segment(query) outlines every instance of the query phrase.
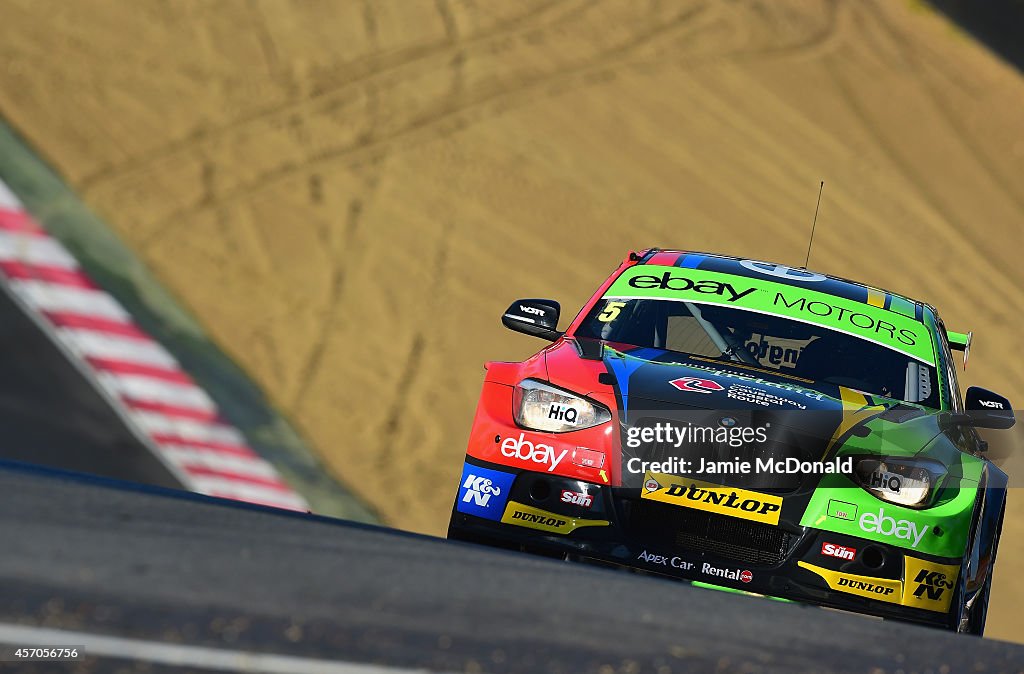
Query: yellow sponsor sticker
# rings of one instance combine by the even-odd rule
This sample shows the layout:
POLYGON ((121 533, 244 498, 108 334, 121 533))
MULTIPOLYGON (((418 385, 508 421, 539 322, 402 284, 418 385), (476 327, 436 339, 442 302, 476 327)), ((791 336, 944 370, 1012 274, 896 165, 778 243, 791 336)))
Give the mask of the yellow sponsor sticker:
POLYGON ((511 500, 507 505, 501 520, 504 523, 550 532, 562 534, 567 534, 579 528, 594 526, 609 526, 610 522, 606 520, 594 520, 575 518, 571 516, 563 515, 525 505, 511 500))
POLYGON ((906 556, 903 595, 902 603, 907 606, 942 612, 948 611, 960 569, 959 565, 946 565, 906 556))
POLYGON ((673 505, 681 506, 774 525, 778 525, 783 497, 730 487, 725 487, 693 479, 647 471, 640 497, 673 505))
POLYGON ((838 591, 896 604, 902 603, 903 583, 898 580, 885 579, 842 573, 807 563, 799 560, 798 565, 815 573, 823 578, 831 589, 838 591))

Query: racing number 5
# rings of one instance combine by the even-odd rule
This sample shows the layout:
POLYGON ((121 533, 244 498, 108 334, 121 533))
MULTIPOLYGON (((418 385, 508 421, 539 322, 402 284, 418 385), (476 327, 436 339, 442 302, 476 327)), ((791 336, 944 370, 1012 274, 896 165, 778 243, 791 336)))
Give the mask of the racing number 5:
POLYGON ((609 301, 606 305, 603 311, 599 314, 598 319, 602 322, 610 322, 617 318, 621 310, 626 304, 626 302, 616 301, 609 301))

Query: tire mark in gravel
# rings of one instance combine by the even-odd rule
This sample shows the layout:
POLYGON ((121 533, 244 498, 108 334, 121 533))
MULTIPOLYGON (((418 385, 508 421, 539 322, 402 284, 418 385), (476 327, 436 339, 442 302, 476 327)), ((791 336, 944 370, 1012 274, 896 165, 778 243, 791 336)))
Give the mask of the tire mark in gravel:
POLYGON ((445 34, 451 44, 458 42, 458 32, 456 22, 451 10, 448 0, 435 0, 435 5, 445 30, 445 34))
MULTIPOLYGON (((470 120, 457 117, 495 102, 513 105, 517 101, 528 102, 534 100, 532 93, 555 84, 566 84, 611 67, 619 57, 681 28, 687 27, 708 9, 708 4, 683 12, 665 23, 635 36, 627 42, 605 51, 592 60, 534 78, 507 85, 500 83, 473 97, 468 97, 464 104, 456 106, 445 106, 420 116, 394 132, 375 138, 362 134, 354 144, 317 153, 301 165, 288 162, 259 174, 253 179, 226 190, 217 198, 220 205, 249 196, 293 175, 297 171, 328 165, 341 161, 357 164, 368 156, 387 150, 397 141, 407 141, 421 132, 436 131, 430 139, 443 136, 489 117, 499 112, 470 120)), ((192 216, 210 207, 205 204, 193 202, 185 205, 156 221, 150 226, 151 234, 140 241, 140 248, 144 251, 170 233, 180 233, 192 216), (173 221, 181 221, 176 229, 166 227, 173 221)), ((554 94, 564 93, 561 89, 554 94)))
MULTIPOLYGON (((834 48, 836 44, 842 36, 844 31, 839 30, 841 24, 840 17, 848 5, 841 5, 838 0, 827 0, 824 4, 825 21, 820 30, 812 34, 805 39, 795 44, 784 44, 776 46, 767 46, 737 51, 728 55, 730 59, 741 62, 756 59, 776 57, 792 57, 796 56, 811 58, 826 53, 834 48)), ((764 11, 764 6, 759 3, 754 3, 755 11, 764 11)), ((749 25, 749 20, 743 24, 749 25)))
MULTIPOLYGON (((296 415, 317 376, 337 318, 343 295, 349 261, 356 260, 356 239, 370 198, 377 192, 386 158, 382 156, 373 162, 363 176, 364 190, 350 199, 345 225, 344 246, 340 249, 333 243, 334 236, 330 221, 318 223, 317 233, 328 255, 330 264, 327 309, 316 338, 299 372, 295 393, 290 406, 291 414, 296 415)), ((378 24, 372 4, 368 0, 363 6, 364 29, 372 50, 376 52, 379 48, 378 24)), ((380 101, 376 88, 368 87, 371 133, 375 128, 379 114, 380 101)), ((310 177, 320 181, 322 176, 311 170, 310 177)))
MULTIPOLYGON (((844 10, 849 6, 840 3, 836 0, 827 0, 826 20, 821 29, 791 44, 732 49, 709 54, 687 55, 672 61, 691 69, 724 60, 729 60, 740 63, 773 58, 817 58, 834 50, 845 34, 848 22, 844 20, 848 13, 844 10)), ((623 62, 621 67, 636 68, 646 68, 663 67, 671 61, 662 53, 655 57, 623 62)), ((734 16, 740 16, 734 7, 716 4, 715 9, 719 11, 727 11, 734 16)), ((748 18, 739 23, 746 25, 751 22, 748 18)), ((762 7, 758 5, 758 12, 763 11, 762 7)))
POLYGON ((296 389, 288 413, 297 414, 320 370, 320 366, 338 317, 343 295, 347 271, 346 260, 356 259, 357 249, 357 236, 370 199, 379 185, 385 160, 382 156, 371 168, 365 178, 365 187, 361 196, 356 196, 351 199, 346 217, 344 243, 341 249, 333 244, 333 235, 330 223, 321 223, 317 230, 322 243, 330 253, 330 276, 326 314, 323 319, 316 337, 297 378, 296 389))
POLYGON ((275 76, 281 72, 281 64, 274 41, 270 33, 265 19, 257 0, 249 0, 248 7, 254 30, 265 61, 268 73, 275 76))
MULTIPOLYGON (((259 175, 249 182, 227 190, 219 197, 221 202, 242 198, 279 180, 285 179, 296 171, 341 159, 361 151, 368 152, 419 131, 429 130, 435 122, 442 124, 448 119, 495 101, 503 101, 513 104, 519 96, 534 89, 576 77, 586 77, 611 67, 609 61, 615 57, 646 45, 702 15, 710 6, 705 4, 688 11, 624 44, 597 55, 590 61, 543 75, 532 81, 520 82, 517 88, 504 88, 482 94, 460 106, 452 106, 416 120, 393 133, 378 139, 367 133, 360 134, 355 144, 340 148, 323 151, 312 156, 304 164, 284 163, 259 175)), ((834 30, 836 12, 832 11, 824 29, 807 40, 784 48, 766 48, 766 54, 790 55, 818 47, 830 45, 834 30)), ((206 205, 197 203, 184 206, 165 216, 149 227, 151 234, 142 238, 141 247, 146 249, 168 234, 167 223, 202 211, 206 205)), ((489 116, 483 116, 469 121, 457 120, 453 129, 442 130, 441 135, 460 130, 489 116)), ((719 54, 699 61, 757 54, 757 49, 719 54)), ((463 62, 456 54, 451 64, 457 71, 463 62)), ((615 64, 630 68, 645 63, 641 61, 615 64)), ((351 162, 359 162, 358 158, 352 157, 351 162)))
MULTIPOLYGON (((322 223, 317 226, 318 237, 326 250, 332 251, 330 255, 330 268, 326 312, 321 322, 317 335, 299 372, 296 385, 296 391, 288 410, 291 415, 297 413, 319 371, 340 306, 346 278, 346 267, 341 263, 333 249, 330 223, 322 223)), ((359 222, 365 208, 364 201, 359 197, 354 197, 349 203, 345 229, 346 251, 352 253, 352 245, 359 228, 359 222)))
MULTIPOLYGON (((393 454, 394 441, 400 431, 403 418, 407 417, 407 399, 415 385, 426 343, 426 339, 422 331, 418 331, 415 337, 405 364, 402 376, 398 380, 400 388, 396 392, 384 421, 380 435, 382 440, 378 448, 378 467, 387 467, 395 458, 393 454)), ((428 316, 441 315, 440 302, 448 278, 451 241, 456 225, 450 220, 445 220, 437 239, 437 246, 432 264, 427 300, 421 304, 422 312, 428 316)), ((431 334, 435 350, 443 350, 445 345, 437 335, 443 336, 443 332, 431 334)))
MULTIPOLYGON (((407 69, 424 66, 423 61, 436 53, 432 53, 420 58, 413 58, 391 67, 380 69, 363 77, 348 80, 346 84, 329 95, 312 95, 302 101, 292 101, 279 110, 270 111, 274 114, 251 117, 244 122, 220 129, 215 132, 204 132, 202 139, 197 137, 197 142, 181 146, 173 153, 159 159, 168 159, 179 154, 187 154, 195 149, 195 144, 216 141, 219 133, 236 133, 242 136, 252 135, 255 130, 251 129, 247 133, 245 128, 248 124, 257 123, 278 114, 284 115, 292 108, 315 103, 315 108, 310 111, 314 114, 328 114, 352 100, 352 92, 360 84, 367 84, 396 70, 407 69)), ((445 48, 450 51, 457 50, 480 49, 501 47, 507 44, 511 39, 531 31, 546 30, 551 27, 543 26, 539 27, 525 25, 516 26, 514 30, 468 38, 456 45, 445 43, 445 48)), ((591 7, 587 2, 577 6, 571 6, 552 18, 552 25, 560 23, 567 18, 591 7)), ((357 135, 357 140, 368 140, 366 132, 357 135)), ((96 184, 89 184, 82 189, 97 189, 96 184)), ((458 64, 459 60, 458 51, 453 56, 458 64)), ((293 163, 292 169, 300 169, 299 165, 293 163)), ((403 80, 397 79, 394 84, 403 84, 403 80)), ((141 173, 147 169, 143 165, 141 173)), ((281 164, 278 168, 287 168, 281 164)), ((438 54, 444 50, 436 50, 438 54)))
MULTIPOLYGON (((116 164, 108 166, 84 177, 78 184, 78 190, 85 197, 105 183, 152 163, 188 151, 197 144, 215 140, 221 135, 235 131, 240 127, 288 112, 294 109, 352 88, 371 78, 385 74, 452 49, 452 44, 447 38, 443 41, 412 46, 390 54, 371 53, 338 69, 342 71, 328 78, 326 84, 300 100, 291 99, 284 103, 257 109, 218 126, 199 128, 185 136, 116 164)), ((533 22, 544 19, 546 15, 561 6, 565 0, 550 2, 534 10, 498 23, 480 34, 466 37, 465 44, 474 44, 503 39, 530 28, 533 22)), ((372 24, 376 34, 376 22, 371 9, 364 9, 364 23, 372 24), (368 19, 367 11, 372 15, 368 19)))
MULTIPOLYGON (((450 59, 450 68, 452 72, 452 82, 450 96, 454 98, 459 97, 465 88, 464 68, 467 58, 465 49, 459 49, 450 59)), ((435 0, 435 4, 444 26, 446 35, 453 45, 459 45, 461 41, 458 29, 458 25, 450 5, 450 0, 435 0)))
POLYGON ((394 440, 401 428, 402 421, 408 398, 419 372, 426 339, 422 330, 418 330, 414 335, 400 375, 396 382, 394 393, 390 398, 391 402, 379 434, 380 442, 374 460, 377 468, 385 468, 393 464, 394 458, 394 440))

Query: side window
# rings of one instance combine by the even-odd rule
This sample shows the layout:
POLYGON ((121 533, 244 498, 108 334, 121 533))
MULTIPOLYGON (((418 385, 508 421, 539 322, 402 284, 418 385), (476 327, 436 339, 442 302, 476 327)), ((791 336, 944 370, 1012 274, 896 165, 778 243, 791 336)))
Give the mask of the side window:
POLYGON ((950 394, 952 410, 961 411, 963 407, 962 397, 957 379, 955 363, 948 342, 946 335, 946 329, 941 319, 937 321, 937 333, 939 338, 940 350, 940 358, 939 366, 948 383, 948 387, 950 394))

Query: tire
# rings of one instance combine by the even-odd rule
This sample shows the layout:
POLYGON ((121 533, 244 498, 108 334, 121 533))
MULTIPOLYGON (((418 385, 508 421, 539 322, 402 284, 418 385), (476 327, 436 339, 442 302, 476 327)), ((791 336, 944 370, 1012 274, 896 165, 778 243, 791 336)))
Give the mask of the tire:
MULTIPOLYGON (((961 577, 956 598, 956 619, 952 626, 956 631, 981 637, 984 633, 998 547, 1005 511, 1005 505, 1000 514, 993 541, 991 558, 988 565, 987 576, 983 586, 974 597, 970 607, 965 606, 966 579, 961 577)), ((966 568, 967 558, 966 556, 962 568, 966 568)))
POLYGON ((982 589, 978 594, 972 606, 968 611, 967 616, 967 623, 962 632, 979 636, 983 636, 987 613, 992 581, 992 575, 990 572, 982 589))

